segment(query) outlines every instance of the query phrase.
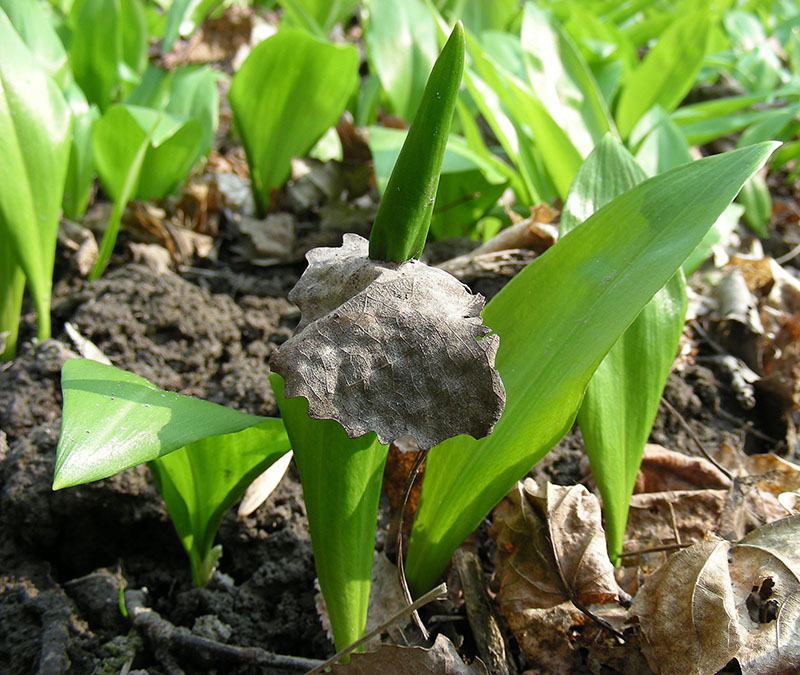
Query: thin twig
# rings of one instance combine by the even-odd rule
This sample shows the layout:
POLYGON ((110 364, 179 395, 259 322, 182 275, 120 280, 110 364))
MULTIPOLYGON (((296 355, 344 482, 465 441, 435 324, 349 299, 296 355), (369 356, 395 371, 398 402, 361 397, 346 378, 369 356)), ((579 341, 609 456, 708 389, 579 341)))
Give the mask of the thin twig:
POLYGON ((660 552, 679 550, 691 546, 692 544, 675 543, 677 544, 668 544, 627 552, 618 553, 619 557, 627 557, 651 553, 660 552))
POLYGON ((790 251, 774 260, 780 265, 782 265, 796 257, 800 254, 800 244, 796 244, 790 251))
MULTIPOLYGON (((405 575, 404 568, 403 535, 403 517, 413 485, 428 454, 429 449, 420 452, 413 465, 406 480, 402 497, 398 519, 397 538, 397 564, 398 578, 405 601, 410 607, 412 599, 405 575)), ((425 640, 429 639, 429 634, 416 610, 410 614, 425 640)))
POLYGON ((685 419, 677 410, 666 398, 662 397, 661 402, 678 420, 705 458, 709 461, 718 469, 730 480, 734 481, 734 475, 725 467, 709 454, 703 444, 689 425, 685 419))
POLYGON ((446 584, 442 583, 412 603, 395 614, 387 620, 364 635, 358 640, 343 649, 327 660, 306 673, 306 675, 314 675, 331 666, 350 653, 375 636, 380 634, 384 631, 391 625, 415 612, 421 607, 433 601, 445 599, 447 592, 446 584))

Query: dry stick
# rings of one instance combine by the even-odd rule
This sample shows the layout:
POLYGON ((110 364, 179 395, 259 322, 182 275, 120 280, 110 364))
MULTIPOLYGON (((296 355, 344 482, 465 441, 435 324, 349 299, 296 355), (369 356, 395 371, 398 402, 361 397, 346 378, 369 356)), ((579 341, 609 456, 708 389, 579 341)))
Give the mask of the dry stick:
POLYGON ((406 618, 410 614, 415 613, 419 608, 432 601, 444 599, 447 593, 447 589, 446 584, 442 583, 412 603, 395 614, 387 620, 364 635, 358 640, 354 642, 327 660, 306 673, 306 675, 314 675, 333 665, 342 658, 350 653, 375 636, 380 634, 396 621, 406 618))
MULTIPOLYGON (((404 488, 398 518, 397 541, 396 545, 397 551, 397 564, 398 578, 405 601, 411 607, 412 599, 405 575, 404 570, 403 539, 403 516, 413 485, 428 454, 429 448, 420 452, 408 475, 404 488)), ((423 639, 428 640, 430 636, 415 608, 411 615, 422 635, 423 639)))
POLYGON ((288 669, 305 671, 318 665, 320 660, 274 654, 258 647, 241 647, 229 645, 195 635, 185 627, 177 627, 144 604, 144 593, 140 591, 126 591, 125 596, 125 603, 135 628, 146 636, 154 645, 154 650, 162 660, 162 664, 172 673, 182 673, 170 651, 174 647, 179 647, 196 653, 200 652, 222 660, 278 667, 288 669))
POLYGON ((668 544, 625 552, 621 552, 617 555, 620 557, 627 557, 651 553, 679 550, 690 546, 693 544, 679 544, 668 544))
POLYGON ((677 409, 669 403, 666 398, 662 397, 660 401, 678 420, 705 458, 709 461, 726 476, 729 480, 734 481, 734 476, 727 468, 723 466, 715 459, 710 455, 696 434, 691 428, 685 419, 677 409))

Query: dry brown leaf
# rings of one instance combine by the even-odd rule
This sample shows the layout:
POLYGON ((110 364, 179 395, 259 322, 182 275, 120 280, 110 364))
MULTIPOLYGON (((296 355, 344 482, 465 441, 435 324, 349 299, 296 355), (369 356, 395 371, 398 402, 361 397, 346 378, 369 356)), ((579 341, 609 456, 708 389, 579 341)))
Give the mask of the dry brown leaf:
POLYGON ((725 541, 706 541, 678 552, 671 556, 664 565, 649 576, 637 594, 630 611, 631 615, 638 617, 641 627, 642 650, 653 670, 659 674, 692 675, 703 675, 716 672, 727 664, 738 649, 742 639, 736 618, 736 611, 727 562, 727 555, 730 544, 725 541))
POLYGON ((720 540, 701 542, 672 555, 665 564, 648 577, 636 597, 629 613, 641 624, 642 650, 656 673, 714 673, 735 657, 745 675, 800 673, 800 514, 765 525, 734 544, 720 540))
POLYGON ((614 603, 618 600, 618 588, 606 550, 605 536, 602 528, 599 500, 581 485, 565 487, 549 484, 540 489, 533 480, 528 479, 523 483, 519 483, 495 509, 491 533, 497 543, 496 572, 501 584, 498 598, 507 616, 516 608, 533 607, 552 607, 570 599, 584 606, 599 604, 614 603))
POLYGON ((739 621, 743 635, 743 643, 736 656, 744 675, 794 673, 800 672, 800 516, 790 516, 755 530, 731 548, 730 567, 739 621))
POLYGON ((705 458, 688 456, 668 449, 656 444, 645 444, 641 465, 634 488, 634 493, 651 493, 664 491, 689 490, 699 488, 729 488, 730 481, 725 474, 705 458))
POLYGON ((369 260, 367 239, 346 233, 341 248, 317 248, 306 254, 310 265, 288 297, 301 308, 302 317, 295 334, 272 354, 270 366, 286 380, 285 397, 306 397, 311 418, 337 420, 353 438, 374 430, 383 444, 405 435, 413 436, 422 450, 463 432, 479 438, 491 432, 505 405, 505 389, 493 364, 500 339, 481 323, 482 296, 475 296, 451 275, 412 259, 400 265, 369 260))
POLYGON ((479 659, 468 665, 463 662, 455 647, 445 636, 440 634, 430 649, 419 647, 383 646, 373 652, 357 653, 352 654, 350 662, 346 664, 334 664, 331 669, 333 673, 344 675, 373 675, 377 673, 384 675, 407 675, 413 673, 433 675, 489 675, 485 667, 479 659))

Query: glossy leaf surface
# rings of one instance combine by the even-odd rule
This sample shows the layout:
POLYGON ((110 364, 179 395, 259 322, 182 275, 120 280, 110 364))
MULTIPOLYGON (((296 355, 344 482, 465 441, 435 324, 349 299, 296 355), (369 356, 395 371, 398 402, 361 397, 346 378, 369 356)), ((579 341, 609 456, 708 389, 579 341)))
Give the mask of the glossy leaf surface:
POLYGON ((496 364, 507 390, 507 406, 492 435, 480 441, 458 436, 434 448, 429 455, 419 508, 411 539, 406 573, 417 592, 430 587, 447 563, 453 551, 518 480, 560 439, 572 423, 591 375, 615 342, 653 295, 668 281, 744 183, 766 160, 775 145, 761 144, 702 160, 645 181, 599 210, 578 229, 568 235, 514 278, 484 309, 484 321, 502 338, 496 364))
MULTIPOLYGON (((0 238, 7 250, 4 255, 9 270, 3 274, 3 282, 9 284, 3 293, 0 317, 9 324, 0 325, 0 332, 7 331, 15 337, 18 317, 12 318, 20 304, 22 291, 16 266, 22 267, 38 317, 37 335, 41 340, 50 337, 50 299, 60 204, 66 178, 71 120, 70 111, 55 82, 39 65, 14 28, 5 13, 0 10, 0 133, 0 238)), ((14 354, 15 340, 8 340, 3 358, 14 354)))
POLYGON ((235 125, 244 145, 250 169, 254 197, 259 213, 264 214, 269 206, 271 190, 282 185, 289 176, 291 157, 305 155, 329 127, 336 123, 357 83, 358 56, 353 46, 337 46, 314 38, 300 31, 284 29, 260 44, 253 50, 233 78, 229 95, 235 125))
POLYGON ((85 359, 74 359, 66 362, 62 370, 62 388, 64 399, 61 434, 58 442, 53 487, 58 489, 105 478, 128 468, 157 459, 190 444, 210 437, 238 432, 261 424, 266 418, 246 414, 209 402, 161 390, 145 379, 126 371, 85 359))

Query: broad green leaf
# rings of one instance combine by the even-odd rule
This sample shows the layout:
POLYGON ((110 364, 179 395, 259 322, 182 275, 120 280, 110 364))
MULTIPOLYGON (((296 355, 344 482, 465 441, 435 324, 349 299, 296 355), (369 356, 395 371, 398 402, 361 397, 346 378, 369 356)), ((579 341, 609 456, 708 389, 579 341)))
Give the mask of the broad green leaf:
POLYGON ((59 489, 101 479, 137 465, 157 459, 197 441, 224 434, 232 434, 262 424, 266 418, 246 414, 209 402, 161 390, 145 379, 123 370, 85 359, 71 359, 64 364, 61 377, 64 400, 61 432, 57 447, 53 488, 59 489))
MULTIPOLYGON (((71 117, 69 109, 54 81, 38 64, 35 58, 19 36, 4 12, 0 9, 0 158, 0 241, 5 249, 4 260, 8 262, 10 271, 4 274, 4 282, 9 284, 9 289, 3 292, 3 302, 10 306, 0 308, 0 314, 6 322, 19 306, 19 272, 13 271, 18 265, 23 270, 37 314, 39 340, 50 337, 50 301, 59 212, 67 170, 71 117)), ((4 358, 13 354, 15 343, 9 340, 4 353, 4 358)), ((10 325, 0 326, 0 331, 10 330, 10 325)), ((10 332, 16 336, 16 327, 10 332)))
POLYGON ((658 105, 667 112, 671 112, 690 90, 704 58, 711 17, 706 9, 679 16, 664 32, 640 65, 625 82, 616 111, 617 126, 622 137, 627 138, 638 120, 654 105, 658 105))
MULTIPOLYGON (((431 233, 434 238, 470 235, 474 225, 497 201, 507 184, 498 160, 492 156, 488 160, 471 151, 461 137, 451 136, 443 157, 439 184, 431 222, 431 233)), ((383 194, 406 136, 405 131, 382 127, 372 127, 368 129, 370 150, 373 158, 375 178, 379 192, 383 194)))
POLYGON ((420 104, 393 169, 373 224, 369 245, 369 254, 372 259, 400 263, 420 255, 425 245, 435 204, 441 169, 464 68, 464 34, 462 25, 457 23, 430 73, 420 104))
POLYGON ((56 82, 62 90, 66 87, 69 77, 69 69, 67 61, 67 55, 62 43, 41 4, 30 0, 0 0, 0 7, 5 13, 19 35, 31 51, 40 65, 56 82))
MULTIPOLYGON (((645 445, 657 412, 664 386, 676 353, 687 306, 686 284, 682 271, 678 271, 666 285, 657 292, 610 350, 591 377, 577 416, 592 472, 603 499, 604 521, 609 553, 614 562, 622 550, 629 504, 645 445)), ((610 137, 605 137, 579 170, 562 211, 560 229, 562 236, 590 217, 595 211, 648 177, 623 146, 610 137)))
POLYGON ((405 0, 401 2, 386 2, 382 0, 367 0, 364 4, 367 15, 365 35, 365 44, 371 71, 377 73, 394 112, 409 122, 413 119, 422 97, 428 76, 439 53, 436 27, 429 12, 421 0, 405 0))
POLYGON ((163 31, 161 50, 165 53, 169 52, 176 38, 180 35, 185 37, 191 34, 202 22, 204 18, 223 4, 223 0, 173 0, 170 5, 163 31))
POLYGON ((334 421, 310 419, 307 414, 308 402, 302 397, 283 399, 284 381, 276 374, 270 374, 270 380, 293 450, 302 483, 318 579, 330 618, 334 642, 338 651, 360 638, 365 627, 377 520, 376 515, 388 447, 379 444, 374 432, 351 440, 341 425, 334 421))
MULTIPOLYGON (((531 3, 526 3, 522 23, 521 42, 526 70, 531 89, 552 118, 566 133, 580 154, 585 158, 608 131, 613 128, 608 109, 586 63, 571 39, 540 10, 531 3)), ((537 131, 534 127, 534 136, 538 138, 537 131)))
POLYGON ((94 105, 89 106, 77 85, 73 83, 65 93, 72 112, 73 123, 72 128, 72 138, 67 176, 63 198, 64 216, 75 221, 82 217, 86 210, 93 182, 94 174, 91 147, 91 132, 93 124, 100 116, 98 108, 94 105))
POLYGON ((86 95, 89 102, 95 104, 103 111, 138 79, 147 62, 147 30, 144 12, 139 0, 76 0, 71 9, 69 19, 71 31, 68 55, 74 78, 86 95))
POLYGON ((194 584, 202 587, 209 581, 221 549, 212 545, 223 517, 229 508, 242 497, 253 480, 289 450, 289 442, 282 420, 275 418, 268 418, 255 425, 237 432, 201 439, 150 462, 149 467, 158 490, 164 501, 179 537, 190 558, 194 584))
POLYGON ((131 198, 147 199, 152 198, 162 198, 174 190, 190 170, 205 139, 202 125, 199 121, 179 117, 153 109, 127 105, 114 105, 94 125, 92 131, 92 149, 95 167, 103 187, 115 201, 121 195, 126 176, 136 154, 153 129, 147 145, 140 176, 131 198))
POLYGON ((19 322, 25 287, 25 274, 10 246, 0 246, 0 361, 8 360, 14 357, 18 338, 19 322))
POLYGON ((353 46, 337 46, 315 39, 300 31, 285 29, 259 44, 250 54, 233 79, 229 94, 235 125, 244 145, 251 173, 254 197, 259 213, 263 215, 268 208, 271 190, 282 185, 289 176, 291 157, 305 155, 329 127, 336 123, 357 83, 358 56, 353 46))
POLYGON ((477 35, 487 30, 495 30, 500 31, 509 29, 511 22, 519 15, 520 9, 518 0, 438 0, 435 4, 439 12, 453 24, 456 20, 461 20, 466 29, 477 35))
POLYGON ((611 347, 644 306, 671 277, 745 182, 767 159, 775 144, 760 144, 695 162, 652 178, 609 203, 516 276, 484 309, 484 321, 502 338, 496 362, 507 392, 506 410, 490 436, 479 441, 462 436, 444 442, 432 450, 428 458, 419 509, 412 534, 406 571, 417 592, 432 585, 455 549, 517 481, 563 436, 573 421, 589 379, 611 347))

